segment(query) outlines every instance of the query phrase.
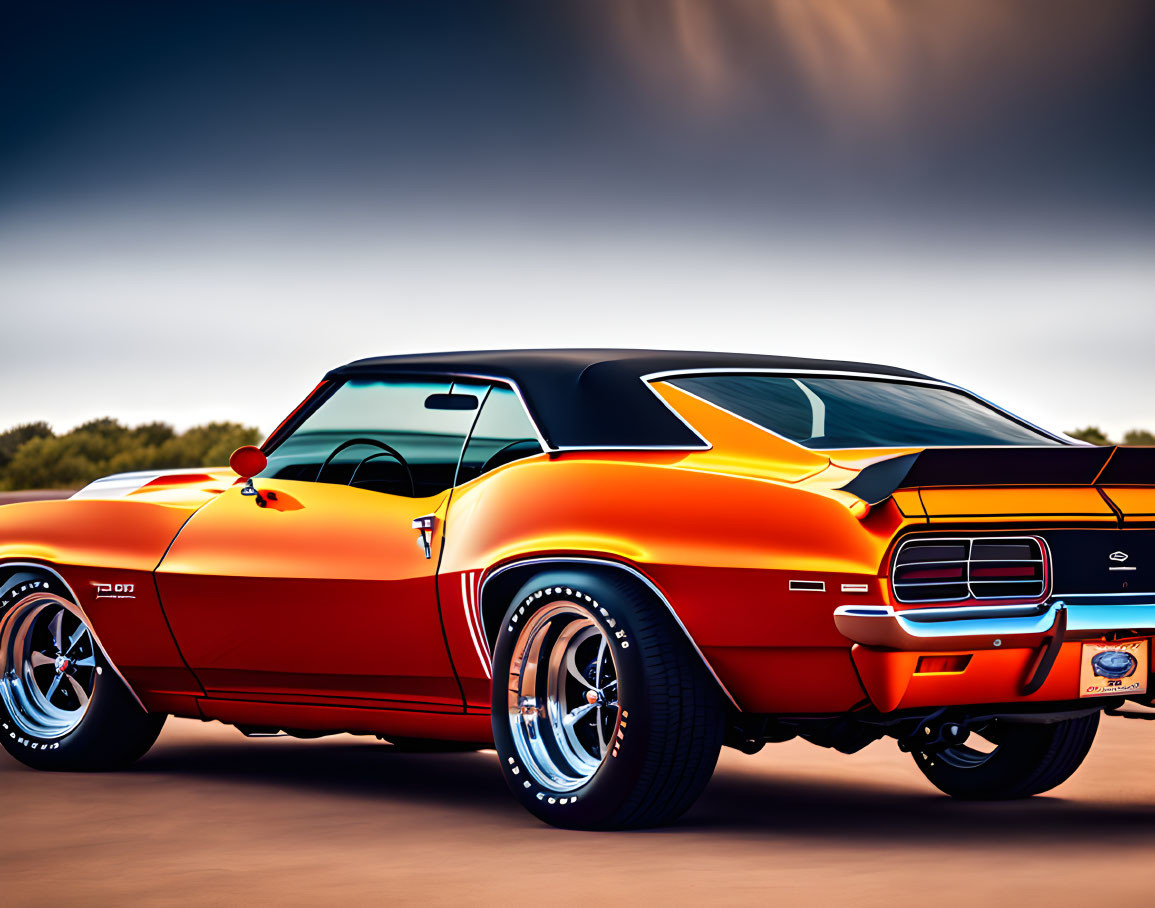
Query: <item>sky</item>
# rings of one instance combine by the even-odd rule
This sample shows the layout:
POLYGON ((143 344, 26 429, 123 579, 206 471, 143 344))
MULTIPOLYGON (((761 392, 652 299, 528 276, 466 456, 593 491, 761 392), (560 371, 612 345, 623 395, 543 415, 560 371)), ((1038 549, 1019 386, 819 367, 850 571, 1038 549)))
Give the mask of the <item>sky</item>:
POLYGON ((1155 6, 1143 0, 985 0, 925 2, 894 0, 561 0, 554 2, 36 4, 12 14, 0 35, 0 305, 4 328, 0 427, 43 418, 61 430, 102 415, 186 426, 220 418, 272 429, 330 367, 364 356, 417 351, 521 347, 618 346, 744 351, 890 363, 951 380, 1053 429, 1155 427, 1155 6))

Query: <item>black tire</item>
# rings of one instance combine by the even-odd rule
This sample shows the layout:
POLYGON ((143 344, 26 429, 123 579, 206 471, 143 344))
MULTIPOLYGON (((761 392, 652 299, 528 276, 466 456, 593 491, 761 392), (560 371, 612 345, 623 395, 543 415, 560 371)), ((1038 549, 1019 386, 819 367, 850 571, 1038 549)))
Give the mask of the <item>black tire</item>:
MULTIPOLYGON (((725 705, 717 686, 663 605, 631 580, 598 573, 561 570, 539 575, 521 589, 504 616, 495 644, 492 724, 496 749, 507 784, 521 803, 538 818, 554 826, 581 829, 618 829, 656 826, 672 822, 690 807, 708 783, 718 759, 724 729, 725 705), (590 633, 600 651, 598 666, 584 670, 591 687, 602 666, 614 679, 605 683, 604 710, 598 705, 595 718, 573 723, 593 723, 602 746, 593 745, 588 778, 578 773, 563 784, 546 777, 528 747, 521 722, 539 722, 548 706, 529 709, 528 718, 522 717, 517 693, 526 676, 514 659, 526 633, 560 609, 582 625, 581 634, 556 633, 557 645, 590 633)), ((532 664, 539 665, 553 629, 542 631, 542 647, 532 664)))
POLYGON ((974 749, 961 745, 936 754, 914 752, 916 763, 925 776, 939 789, 952 797, 965 800, 1004 800, 1025 798, 1051 790, 1069 778, 1081 764, 1090 750, 1099 724, 1099 713, 1050 724, 1009 723, 996 721, 987 733, 997 745, 989 754, 981 754, 974 749))
MULTIPOLYGON (((17 596, 0 616, 0 671, 4 676, 4 690, 0 697, 0 742, 13 757, 31 768, 53 771, 108 771, 124 768, 139 759, 154 744, 167 716, 145 712, 117 675, 89 633, 87 649, 79 650, 86 666, 82 684, 72 686, 86 693, 87 706, 76 709, 78 716, 73 720, 61 719, 61 727, 45 732, 30 701, 20 695, 37 679, 24 674, 29 646, 22 645, 24 638, 33 644, 37 635, 43 640, 43 622, 62 612, 70 628, 87 628, 58 579, 20 573, 7 579, 0 587, 0 598, 16 589, 17 596), (35 587, 25 595, 19 595, 20 584, 35 587)), ((52 679, 55 668, 42 664, 35 671, 52 679)), ((70 630, 68 637, 75 637, 78 631, 70 630)))

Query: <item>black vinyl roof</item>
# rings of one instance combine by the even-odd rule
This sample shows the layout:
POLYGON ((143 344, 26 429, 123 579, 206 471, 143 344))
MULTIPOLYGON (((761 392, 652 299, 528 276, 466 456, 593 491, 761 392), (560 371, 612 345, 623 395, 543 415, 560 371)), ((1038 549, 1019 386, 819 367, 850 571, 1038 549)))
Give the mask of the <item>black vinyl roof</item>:
POLYGON ((501 379, 516 387, 545 441, 552 449, 581 448, 703 448, 703 440, 690 428, 642 381, 642 376, 669 371, 769 369, 800 372, 829 371, 863 373, 889 377, 927 379, 925 375, 891 367, 853 362, 749 354, 618 349, 542 349, 398 355, 363 359, 332 370, 325 378, 331 379, 375 375, 426 375, 501 379))

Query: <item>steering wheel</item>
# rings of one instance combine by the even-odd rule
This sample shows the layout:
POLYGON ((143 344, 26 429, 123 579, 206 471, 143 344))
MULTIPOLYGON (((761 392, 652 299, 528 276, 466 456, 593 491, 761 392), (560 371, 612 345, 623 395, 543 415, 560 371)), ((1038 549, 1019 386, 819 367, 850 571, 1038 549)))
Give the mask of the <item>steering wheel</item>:
POLYGON ((416 487, 411 468, 402 455, 394 447, 372 438, 358 437, 344 441, 332 450, 318 469, 314 481, 319 482, 324 471, 338 454, 348 448, 358 445, 366 445, 379 448, 384 453, 372 455, 361 460, 355 468, 347 484, 352 486, 352 481, 363 464, 372 459, 383 456, 389 456, 395 459, 404 469, 408 479, 410 492, 410 497, 416 497, 416 487))
POLYGON ((495 451, 482 465, 478 475, 482 475, 490 469, 494 463, 500 456, 518 445, 529 443, 537 446, 540 452, 540 444, 536 439, 530 438, 523 438, 512 441, 495 451))

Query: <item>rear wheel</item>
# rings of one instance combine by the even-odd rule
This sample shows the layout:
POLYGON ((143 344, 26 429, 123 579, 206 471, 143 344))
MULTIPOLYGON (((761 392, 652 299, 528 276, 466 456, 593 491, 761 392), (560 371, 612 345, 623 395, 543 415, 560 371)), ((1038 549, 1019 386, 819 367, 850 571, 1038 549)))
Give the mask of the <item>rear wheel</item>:
POLYGON ((956 798, 971 800, 1000 800, 1024 798, 1048 791, 1068 779, 1081 764, 1089 751, 1098 727, 1099 713, 1049 724, 1010 723, 1003 720, 994 720, 971 734, 966 742, 935 753, 914 752, 915 762, 927 778, 943 792, 956 798))
POLYGON ((498 634, 494 656, 493 730, 496 748, 507 783, 524 806, 545 822, 568 828, 603 829, 661 825, 677 818, 693 803, 710 778, 720 752, 725 708, 715 684, 661 605, 632 584, 602 575, 566 573, 543 575, 524 587, 507 611, 498 634))
POLYGON ((148 750, 160 732, 166 716, 145 713, 106 661, 89 628, 69 601, 56 594, 37 592, 16 600, 0 618, 0 743, 20 761, 36 769, 89 771, 118 769, 135 761, 148 750))

